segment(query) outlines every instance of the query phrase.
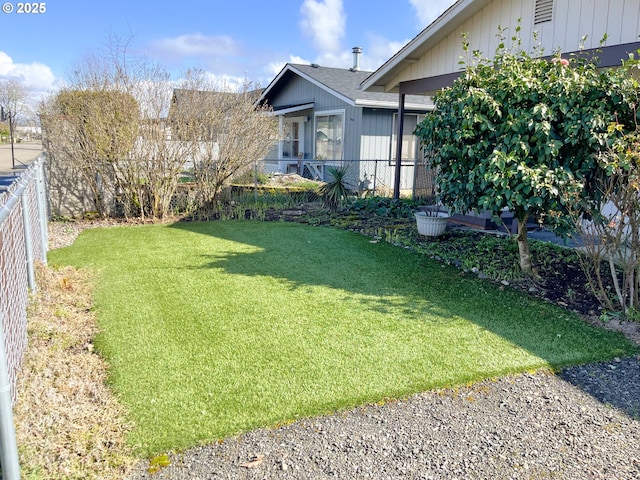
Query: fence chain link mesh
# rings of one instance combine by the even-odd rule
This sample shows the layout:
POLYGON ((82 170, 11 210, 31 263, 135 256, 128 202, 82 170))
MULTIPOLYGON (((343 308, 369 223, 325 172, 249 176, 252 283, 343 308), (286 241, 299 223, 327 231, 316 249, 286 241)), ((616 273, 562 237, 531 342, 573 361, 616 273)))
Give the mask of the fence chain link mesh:
POLYGON ((27 306, 29 299, 29 277, 28 250, 31 254, 31 260, 42 261, 46 258, 46 237, 47 219, 42 217, 46 209, 40 204, 44 199, 40 192, 38 183, 43 179, 42 161, 37 161, 17 177, 5 192, 0 191, 0 315, 5 341, 5 350, 7 358, 8 373, 11 383, 11 397, 15 402, 17 379, 27 345, 27 306), (26 238, 30 238, 30 246, 26 244, 26 238))
MULTIPOLYGON (((393 195, 395 179, 397 172, 395 160, 386 159, 332 160, 321 161, 305 160, 294 162, 272 158, 263 160, 259 166, 260 172, 271 173, 295 173, 312 180, 327 181, 331 180, 330 168, 344 167, 348 169, 348 185, 353 192, 361 197, 377 196, 382 197, 389 197, 393 195)), ((435 191, 434 178, 434 171, 430 170, 423 159, 414 160, 403 160, 400 170, 400 192, 403 197, 420 198, 433 196, 435 191)))

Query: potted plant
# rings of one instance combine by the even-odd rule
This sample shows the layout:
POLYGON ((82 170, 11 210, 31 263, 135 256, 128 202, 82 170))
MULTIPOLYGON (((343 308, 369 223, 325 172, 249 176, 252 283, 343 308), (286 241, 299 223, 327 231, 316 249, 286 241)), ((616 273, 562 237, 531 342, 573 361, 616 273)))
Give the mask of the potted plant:
POLYGON ((423 207, 418 211, 414 213, 419 234, 427 236, 437 236, 442 235, 445 231, 448 220, 451 216, 448 210, 438 205, 431 206, 423 207))

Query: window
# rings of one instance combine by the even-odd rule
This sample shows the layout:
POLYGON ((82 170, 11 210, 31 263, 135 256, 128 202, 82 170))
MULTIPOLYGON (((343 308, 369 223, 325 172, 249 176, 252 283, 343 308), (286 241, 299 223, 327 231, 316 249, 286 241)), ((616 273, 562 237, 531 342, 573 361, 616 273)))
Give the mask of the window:
POLYGON ((283 144, 283 157, 297 158, 300 151, 300 123, 295 121, 285 121, 285 134, 283 144))
POLYGON ((321 114, 316 115, 315 120, 315 158, 319 160, 343 160, 343 120, 344 116, 342 112, 341 113, 321 114))
MULTIPOLYGON (((419 119, 417 114, 405 114, 403 126, 402 151, 401 161, 414 164, 419 155, 419 143, 417 138, 413 133, 418 125, 419 119)), ((393 163, 396 159, 397 141, 397 121, 398 115, 394 114, 390 157, 393 163)))
POLYGON ((281 158, 286 159, 292 158, 297 159, 303 158, 304 154, 304 125, 307 120, 307 117, 282 117, 282 125, 281 158))

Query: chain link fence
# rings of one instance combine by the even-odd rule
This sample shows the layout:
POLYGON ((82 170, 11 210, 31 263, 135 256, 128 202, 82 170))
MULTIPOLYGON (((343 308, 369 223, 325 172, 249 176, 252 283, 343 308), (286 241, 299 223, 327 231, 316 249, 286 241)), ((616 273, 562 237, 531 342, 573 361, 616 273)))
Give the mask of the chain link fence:
POLYGON ((9 480, 19 480, 20 472, 12 408, 17 396, 17 379, 27 346, 27 307, 30 291, 36 291, 35 262, 39 261, 45 264, 48 242, 47 230, 48 214, 43 159, 39 157, 33 164, 20 173, 0 177, 0 323, 2 328, 0 332, 0 465, 3 478, 9 480))
POLYGON ((22 364, 22 358, 27 345, 27 305, 29 297, 29 289, 35 290, 34 262, 39 261, 46 263, 47 239, 47 228, 46 193, 42 160, 38 160, 20 174, 2 177, 0 184, 0 318, 4 335, 8 374, 11 384, 11 397, 15 402, 17 376, 22 364))
MULTIPOLYGON (((266 159, 260 163, 260 170, 269 173, 294 173, 313 180, 330 181, 330 167, 347 167, 349 172, 348 179, 351 189, 360 196, 374 196, 389 197, 393 195, 396 170, 395 160, 384 159, 336 160, 312 160, 302 159, 296 160, 266 159)), ((434 185, 434 172, 428 168, 423 159, 418 161, 404 161, 400 166, 400 194, 407 198, 422 198, 432 196, 435 190, 434 185)))

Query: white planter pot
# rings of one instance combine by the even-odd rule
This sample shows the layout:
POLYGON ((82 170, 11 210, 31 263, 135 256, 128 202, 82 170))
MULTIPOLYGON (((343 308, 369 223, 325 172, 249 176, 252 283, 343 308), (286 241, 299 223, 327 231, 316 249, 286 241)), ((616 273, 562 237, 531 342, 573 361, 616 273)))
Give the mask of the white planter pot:
POLYGON ((446 228, 447 222, 450 217, 448 213, 441 212, 435 213, 433 212, 428 215, 424 212, 416 212, 415 216, 417 224, 418 233, 427 236, 438 236, 443 234, 446 228))

